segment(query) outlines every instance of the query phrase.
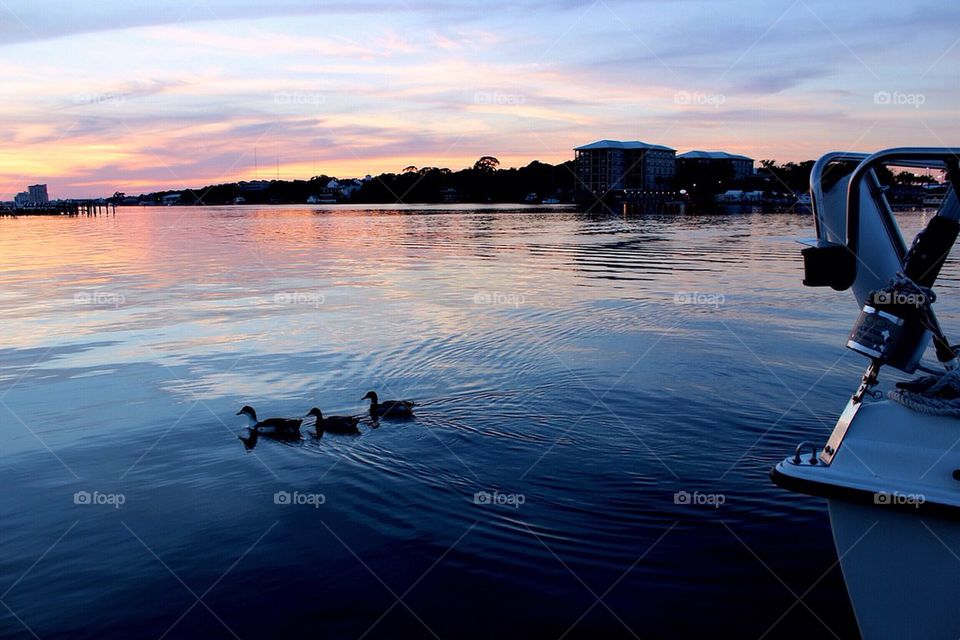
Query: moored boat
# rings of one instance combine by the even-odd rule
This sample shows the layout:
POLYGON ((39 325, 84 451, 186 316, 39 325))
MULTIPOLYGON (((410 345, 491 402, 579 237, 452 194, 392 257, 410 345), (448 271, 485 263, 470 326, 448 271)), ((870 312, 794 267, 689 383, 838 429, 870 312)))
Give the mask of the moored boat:
POLYGON ((773 481, 785 489, 825 498, 842 571, 863 638, 960 638, 960 464, 960 370, 956 350, 946 338, 931 306, 936 299, 932 288, 960 229, 960 201, 956 187, 960 178, 959 149, 899 148, 873 154, 831 153, 818 160, 810 177, 817 242, 804 250, 805 284, 852 291, 861 310, 846 345, 867 358, 870 364, 825 444, 800 443, 795 452, 770 470, 773 481), (883 166, 943 167, 952 183, 938 211, 908 249, 905 244, 877 174, 883 166), (879 373, 884 366, 910 374, 919 370, 929 374, 881 393, 879 373), (932 342, 939 365, 921 361, 932 342))

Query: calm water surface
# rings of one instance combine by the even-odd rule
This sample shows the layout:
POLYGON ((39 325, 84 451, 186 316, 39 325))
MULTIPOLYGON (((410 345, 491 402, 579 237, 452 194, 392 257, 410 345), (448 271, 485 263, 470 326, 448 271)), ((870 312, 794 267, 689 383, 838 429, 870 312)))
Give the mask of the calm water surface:
MULTIPOLYGON (((122 209, 111 218, 0 220, 0 514, 0 635, 4 638, 258 638, 671 637, 694 633, 716 637, 856 637, 822 501, 787 494, 769 483, 767 469, 803 439, 824 440, 866 363, 842 345, 857 312, 849 294, 803 288, 797 238, 813 235, 807 215, 591 216, 561 209, 324 209, 252 208, 122 209), (310 436, 295 444, 261 440, 250 451, 237 439, 245 424, 233 414, 246 403, 265 415, 302 415, 315 404, 329 414, 364 413, 360 398, 370 389, 421 403, 414 421, 361 425, 362 436, 310 436)), ((948 311, 958 273, 950 263, 941 288, 948 311)))

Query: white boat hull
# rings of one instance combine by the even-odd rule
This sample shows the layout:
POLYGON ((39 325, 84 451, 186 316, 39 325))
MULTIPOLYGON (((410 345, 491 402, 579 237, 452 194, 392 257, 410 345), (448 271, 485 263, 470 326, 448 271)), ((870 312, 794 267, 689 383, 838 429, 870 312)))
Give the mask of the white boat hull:
POLYGON ((894 638, 960 638, 960 420, 917 413, 888 400, 863 405, 854 417, 831 465, 823 464, 808 448, 778 464, 771 474, 776 483, 788 489, 826 498, 839 561, 862 635, 867 640, 894 638))
POLYGON ((844 577, 862 635, 866 640, 919 638, 955 640, 960 637, 960 559, 956 555, 960 549, 960 523, 936 517, 923 517, 902 511, 838 500, 828 500, 829 513, 835 542, 844 577))

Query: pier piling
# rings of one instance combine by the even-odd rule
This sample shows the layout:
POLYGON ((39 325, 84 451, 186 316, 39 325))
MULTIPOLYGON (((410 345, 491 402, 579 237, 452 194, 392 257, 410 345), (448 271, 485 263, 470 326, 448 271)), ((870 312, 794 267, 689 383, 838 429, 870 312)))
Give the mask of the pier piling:
POLYGON ((59 215, 72 216, 87 216, 116 215, 117 204, 110 202, 93 199, 85 199, 83 200, 64 200, 38 205, 33 205, 22 207, 0 205, 0 216, 38 216, 42 215, 53 216, 59 215))

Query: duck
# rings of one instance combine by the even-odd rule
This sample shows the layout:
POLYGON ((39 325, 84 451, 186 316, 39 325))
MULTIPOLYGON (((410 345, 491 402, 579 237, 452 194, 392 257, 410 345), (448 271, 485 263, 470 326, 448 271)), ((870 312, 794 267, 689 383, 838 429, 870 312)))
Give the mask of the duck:
POLYGON ((407 400, 400 400, 378 401, 378 395, 373 391, 369 391, 361 400, 370 400, 370 414, 376 418, 380 416, 387 417, 411 417, 413 414, 413 408, 417 403, 407 400))
POLYGON ((245 405, 236 415, 244 415, 248 418, 250 432, 253 434, 269 436, 277 438, 298 438, 300 434, 300 426, 303 420, 302 418, 269 418, 262 421, 258 420, 255 410, 250 405, 245 405))
POLYGON ((316 437, 322 437, 323 432, 338 434, 359 434, 360 432, 357 426, 359 418, 352 416, 330 416, 324 417, 320 409, 314 406, 306 415, 315 417, 316 423, 316 437))

